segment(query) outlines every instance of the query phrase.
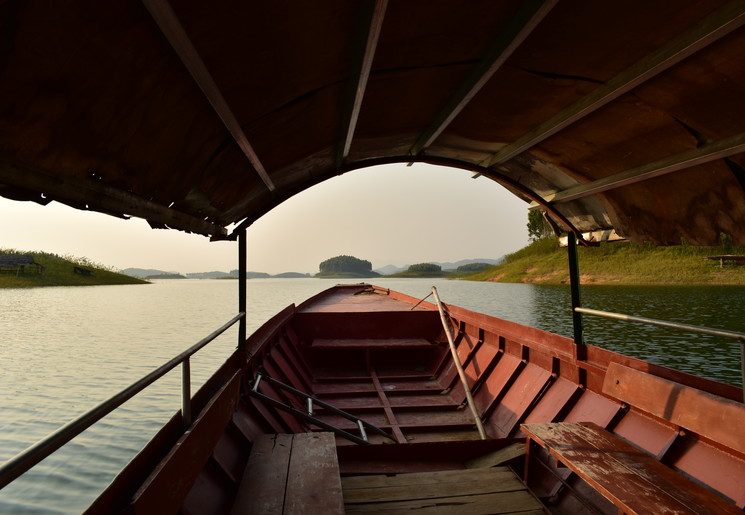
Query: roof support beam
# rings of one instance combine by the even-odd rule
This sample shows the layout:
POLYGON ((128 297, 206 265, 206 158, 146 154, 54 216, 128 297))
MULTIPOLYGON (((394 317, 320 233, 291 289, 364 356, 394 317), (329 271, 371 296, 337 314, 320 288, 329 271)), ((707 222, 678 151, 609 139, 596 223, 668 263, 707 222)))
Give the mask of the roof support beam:
POLYGON ((382 27, 388 0, 368 0, 363 7, 365 18, 363 22, 367 32, 361 31, 360 39, 357 47, 356 58, 351 78, 349 91, 344 111, 344 120, 341 138, 337 146, 335 162, 337 169, 348 156, 359 116, 361 106, 382 27))
POLYGON ((492 44, 485 56, 472 70, 470 74, 455 93, 443 107, 430 125, 421 135, 408 152, 412 155, 417 155, 424 149, 432 144, 443 131, 457 116, 536 27, 556 4, 559 0, 531 0, 524 3, 499 36, 492 44))
POLYGON ((745 2, 734 0, 710 15, 657 50, 646 56, 628 68, 520 138, 511 144, 507 145, 480 164, 485 167, 491 167, 502 164, 629 91, 745 24, 745 2))
POLYGON ((745 152, 745 133, 741 133, 734 136, 690 150, 686 151, 607 177, 572 187, 544 197, 548 201, 554 203, 565 202, 625 186, 677 171, 740 153, 745 152))
POLYGON ((144 4, 159 27, 214 109, 230 133, 268 189, 273 192, 276 188, 251 145, 229 106, 222 95, 218 87, 175 14, 167 0, 142 0, 144 4))
POLYGON ((95 210, 109 214, 130 215, 145 219, 154 224, 219 238, 228 234, 224 227, 164 206, 158 203, 143 198, 95 180, 84 180, 67 177, 41 170, 18 166, 12 163, 0 162, 0 184, 4 183, 29 190, 43 193, 45 197, 65 203, 80 206, 96 206, 95 210))

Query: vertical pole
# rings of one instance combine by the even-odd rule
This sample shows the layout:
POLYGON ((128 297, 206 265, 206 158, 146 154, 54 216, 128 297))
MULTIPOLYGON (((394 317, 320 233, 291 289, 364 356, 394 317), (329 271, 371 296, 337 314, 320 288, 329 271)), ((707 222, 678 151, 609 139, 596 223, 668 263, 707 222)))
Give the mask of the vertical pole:
POLYGON ((187 356, 182 363, 182 426, 185 431, 191 424, 191 411, 190 378, 190 360, 187 356))
POLYGON ((570 280, 572 314, 574 339, 575 345, 583 345, 583 334, 582 315, 574 309, 581 306, 580 291, 579 266, 578 259, 576 235, 572 232, 568 232, 568 253, 570 280))
POLYGON ((741 367, 742 381, 743 399, 743 403, 745 403, 745 339, 740 339, 739 342, 741 346, 741 367))
POLYGON ((244 228, 239 234, 238 238, 239 284, 239 312, 245 314, 239 323, 238 340, 238 347, 244 350, 246 343, 247 313, 247 238, 246 229, 244 228))

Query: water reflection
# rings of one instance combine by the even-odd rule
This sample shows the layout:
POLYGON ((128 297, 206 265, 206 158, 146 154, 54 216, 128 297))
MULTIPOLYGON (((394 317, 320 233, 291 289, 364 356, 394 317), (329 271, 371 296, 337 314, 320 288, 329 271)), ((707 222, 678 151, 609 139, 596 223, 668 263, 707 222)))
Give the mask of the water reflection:
MULTIPOLYGON (((670 330, 646 325, 585 315, 583 319, 586 343, 705 377, 737 385, 742 383, 740 368, 740 343, 731 339, 670 330)), ((582 287, 582 304, 590 308, 689 324, 745 332, 742 310, 745 305, 745 287, 638 286, 592 286, 582 287)), ((569 290, 566 286, 535 286, 541 293, 535 296, 535 303, 538 327, 572 337, 569 290)))

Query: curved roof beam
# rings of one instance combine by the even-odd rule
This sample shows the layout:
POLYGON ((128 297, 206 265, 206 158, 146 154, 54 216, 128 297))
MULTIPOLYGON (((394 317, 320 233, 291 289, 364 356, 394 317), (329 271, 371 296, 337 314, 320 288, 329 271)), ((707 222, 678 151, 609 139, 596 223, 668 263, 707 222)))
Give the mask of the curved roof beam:
POLYGON ((480 163, 483 166, 488 168, 504 163, 622 95, 745 24, 745 2, 735 0, 716 11, 657 50, 651 53, 537 127, 480 163))
POLYGON ((356 56, 346 103, 344 110, 344 116, 342 134, 338 144, 335 160, 336 167, 339 167, 348 156, 359 116, 361 106, 382 27, 388 0, 365 1, 364 14, 365 18, 362 22, 366 26, 366 31, 361 31, 355 51, 356 56))
POLYGON ((170 5, 166 0, 141 0, 166 38, 194 79, 238 145, 270 192, 274 192, 276 188, 247 138, 240 125, 194 46, 170 5))
POLYGON ((434 142, 444 130, 456 117, 536 27, 556 4, 559 0, 531 0, 524 3, 520 9, 493 43, 484 57, 472 70, 468 77, 440 111, 429 126, 419 137, 409 151, 410 155, 417 155, 434 142))
POLYGON ((686 151, 607 177, 569 188, 547 196, 545 200, 554 203, 566 202, 628 185, 730 156, 745 151, 745 133, 741 133, 734 136, 690 150, 686 151))

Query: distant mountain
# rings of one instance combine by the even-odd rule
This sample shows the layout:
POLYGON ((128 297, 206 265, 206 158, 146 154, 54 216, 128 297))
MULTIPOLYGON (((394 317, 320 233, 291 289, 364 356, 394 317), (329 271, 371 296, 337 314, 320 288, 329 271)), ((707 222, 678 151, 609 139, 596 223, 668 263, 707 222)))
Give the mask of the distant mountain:
POLYGON ((156 276, 174 274, 178 274, 178 272, 172 271, 166 271, 154 269, 128 268, 120 271, 121 273, 128 276, 143 279, 149 276, 156 276))
POLYGON ((211 271, 213 272, 191 273, 187 273, 186 276, 191 279, 219 279, 229 277, 231 277, 231 274, 225 272, 217 271, 211 271))
POLYGON ((155 279, 186 279, 187 277, 177 273, 162 273, 164 274, 151 275, 144 278, 148 280, 155 279))
POLYGON ((398 267, 394 265, 387 265, 380 268, 375 269, 374 271, 382 275, 389 275, 407 270, 409 265, 405 265, 404 267, 398 267))
POLYGON ((303 278, 310 277, 310 274, 306 274, 294 272, 284 272, 286 273, 282 273, 274 275, 271 277, 278 278, 303 278))
MULTIPOLYGON (((495 265, 500 263, 504 260, 504 256, 497 259, 482 258, 476 259, 465 259, 454 262, 448 262, 426 261, 425 262, 439 265, 443 271, 448 270, 454 270, 463 265, 474 263, 487 263, 495 265)), ((382 275, 389 275, 402 272, 407 271, 410 265, 407 264, 402 267, 398 267, 394 265, 387 265, 383 267, 374 270, 382 275)))
POLYGON ((500 257, 499 259, 490 259, 486 258, 472 259, 466 259, 460 260, 456 262, 446 262, 442 263, 438 262, 432 262, 441 266, 442 270, 454 270, 463 265, 474 263, 488 263, 494 265, 498 264, 502 262, 504 258, 500 257))

